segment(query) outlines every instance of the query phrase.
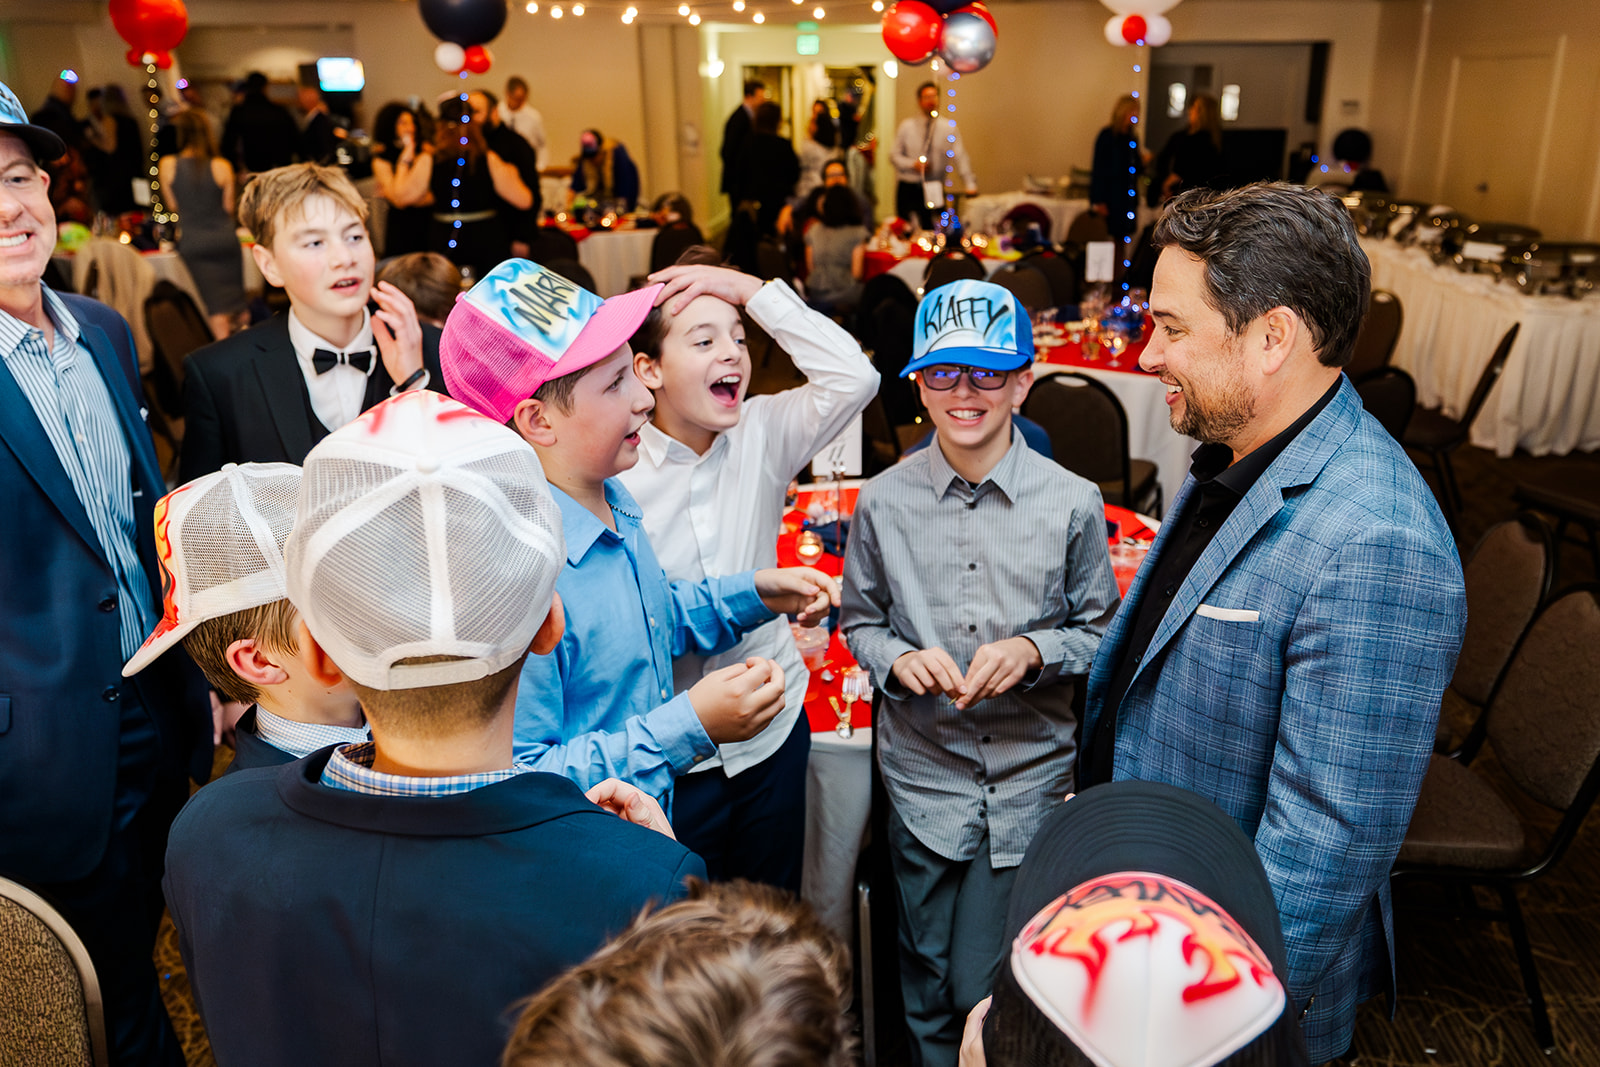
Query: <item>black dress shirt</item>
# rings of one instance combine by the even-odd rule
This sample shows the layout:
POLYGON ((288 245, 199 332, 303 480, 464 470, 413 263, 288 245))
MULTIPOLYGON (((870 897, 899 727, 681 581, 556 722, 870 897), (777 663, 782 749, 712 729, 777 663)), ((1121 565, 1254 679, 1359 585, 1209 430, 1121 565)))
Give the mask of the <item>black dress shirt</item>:
POLYGON ((1112 780, 1116 718, 1133 676, 1172 601, 1203 552, 1245 494, 1272 463, 1330 402, 1340 386, 1337 379, 1317 402, 1286 429, 1230 466, 1231 449, 1225 444, 1204 444, 1195 450, 1190 471, 1197 483, 1181 512, 1167 520, 1174 525, 1156 558, 1146 562, 1152 569, 1128 627, 1128 634, 1108 685, 1092 737, 1085 737, 1078 769, 1079 789, 1112 780))

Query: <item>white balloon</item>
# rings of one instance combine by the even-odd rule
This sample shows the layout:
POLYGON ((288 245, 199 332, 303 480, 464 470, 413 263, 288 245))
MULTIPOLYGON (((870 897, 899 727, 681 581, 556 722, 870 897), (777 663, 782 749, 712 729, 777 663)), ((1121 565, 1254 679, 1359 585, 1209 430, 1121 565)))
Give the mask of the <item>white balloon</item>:
POLYGON ((1105 37, 1110 44, 1120 47, 1128 45, 1122 35, 1122 24, 1128 16, 1123 14, 1116 14, 1105 25, 1105 37))
POLYGON ((1145 36, 1145 43, 1152 47, 1159 47, 1166 44, 1171 40, 1172 28, 1170 21, 1164 16, 1158 14, 1146 15, 1147 30, 1145 36))
POLYGON ((465 50, 461 45, 450 42, 441 42, 436 48, 434 54, 434 61, 439 68, 449 74, 457 74, 465 67, 465 50))
POLYGON ((1105 7, 1123 16, 1138 14, 1144 15, 1148 20, 1152 15, 1164 13, 1177 5, 1180 0, 1101 0, 1105 7))

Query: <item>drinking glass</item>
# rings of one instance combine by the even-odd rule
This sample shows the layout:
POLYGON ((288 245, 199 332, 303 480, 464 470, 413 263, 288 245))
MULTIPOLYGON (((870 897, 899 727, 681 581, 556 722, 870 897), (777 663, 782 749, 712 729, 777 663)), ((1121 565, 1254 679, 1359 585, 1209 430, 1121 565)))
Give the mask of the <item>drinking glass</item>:
POLYGON ((825 552, 822 540, 818 534, 812 529, 805 529, 800 533, 796 543, 796 556, 807 566, 813 566, 825 552))

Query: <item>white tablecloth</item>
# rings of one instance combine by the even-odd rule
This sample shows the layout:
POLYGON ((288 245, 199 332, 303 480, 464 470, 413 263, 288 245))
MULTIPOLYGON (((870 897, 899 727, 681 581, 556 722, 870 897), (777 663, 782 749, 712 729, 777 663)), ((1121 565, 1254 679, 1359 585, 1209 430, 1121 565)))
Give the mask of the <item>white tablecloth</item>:
POLYGON ((841 738, 833 731, 813 733, 807 780, 805 850, 802 877, 802 895, 826 925, 847 944, 852 944, 855 871, 870 813, 870 753, 872 730, 858 728, 850 739, 841 738))
POLYGON ((586 238, 578 242, 579 262, 593 275, 599 296, 608 297, 627 291, 630 279, 648 274, 653 241, 658 231, 654 229, 641 230, 603 231, 593 232, 586 238))
POLYGON ((1072 222, 1089 207, 1088 201, 1060 199, 1040 194, 1017 191, 973 197, 964 201, 961 209, 963 225, 970 232, 995 233, 1001 221, 1010 210, 1021 203, 1035 204, 1049 214, 1052 221, 1050 239, 1055 242, 1064 241, 1072 222))
POLYGON ((1107 385, 1116 396, 1127 413, 1129 425, 1129 448, 1131 457, 1156 463, 1163 496, 1163 506, 1169 509, 1188 472, 1190 457, 1198 442, 1172 430, 1164 385, 1155 376, 1119 370, 1037 362, 1033 365, 1036 379, 1066 372, 1082 373, 1107 385))
POLYGON ((1501 378, 1489 396, 1471 431, 1471 442, 1507 458, 1519 447, 1537 456, 1600 449, 1600 299, 1574 301, 1562 296, 1528 296, 1485 275, 1469 275, 1436 265, 1423 252, 1383 241, 1362 239, 1373 269, 1372 286, 1392 291, 1401 299, 1404 321, 1392 362, 1416 379, 1419 402, 1459 417, 1502 335, 1514 322, 1522 325, 1501 378))
MULTIPOLYGON (((885 273, 892 274, 904 282, 915 295, 922 282, 923 277, 932 260, 914 256, 907 256, 899 261, 885 273)), ((1011 261, 984 257, 980 257, 979 261, 988 276, 1011 261)))

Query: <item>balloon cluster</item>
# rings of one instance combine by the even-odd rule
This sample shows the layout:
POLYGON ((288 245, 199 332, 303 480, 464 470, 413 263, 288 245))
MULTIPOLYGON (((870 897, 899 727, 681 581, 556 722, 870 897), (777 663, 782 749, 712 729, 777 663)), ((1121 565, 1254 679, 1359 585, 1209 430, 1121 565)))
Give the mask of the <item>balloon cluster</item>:
POLYGON ((982 0, 896 0, 883 15, 882 34, 885 44, 898 60, 918 65, 936 54, 956 73, 969 74, 982 69, 993 59, 997 38, 997 23, 982 0))
POLYGON ((1172 33, 1171 23, 1163 14, 1177 4, 1179 0, 1101 0, 1105 5, 1115 13, 1105 26, 1106 40, 1113 45, 1146 45, 1158 47, 1169 43, 1172 33))
POLYGON ((461 75, 486 73, 492 65, 492 55, 485 45, 502 31, 507 19, 507 0, 420 0, 419 9, 427 29, 442 41, 434 51, 436 66, 448 73, 461 75))
POLYGON ((131 46, 126 55, 127 62, 138 67, 152 63, 162 70, 172 66, 171 50, 180 44, 187 32, 188 16, 183 0, 110 0, 110 16, 117 33, 131 46))

